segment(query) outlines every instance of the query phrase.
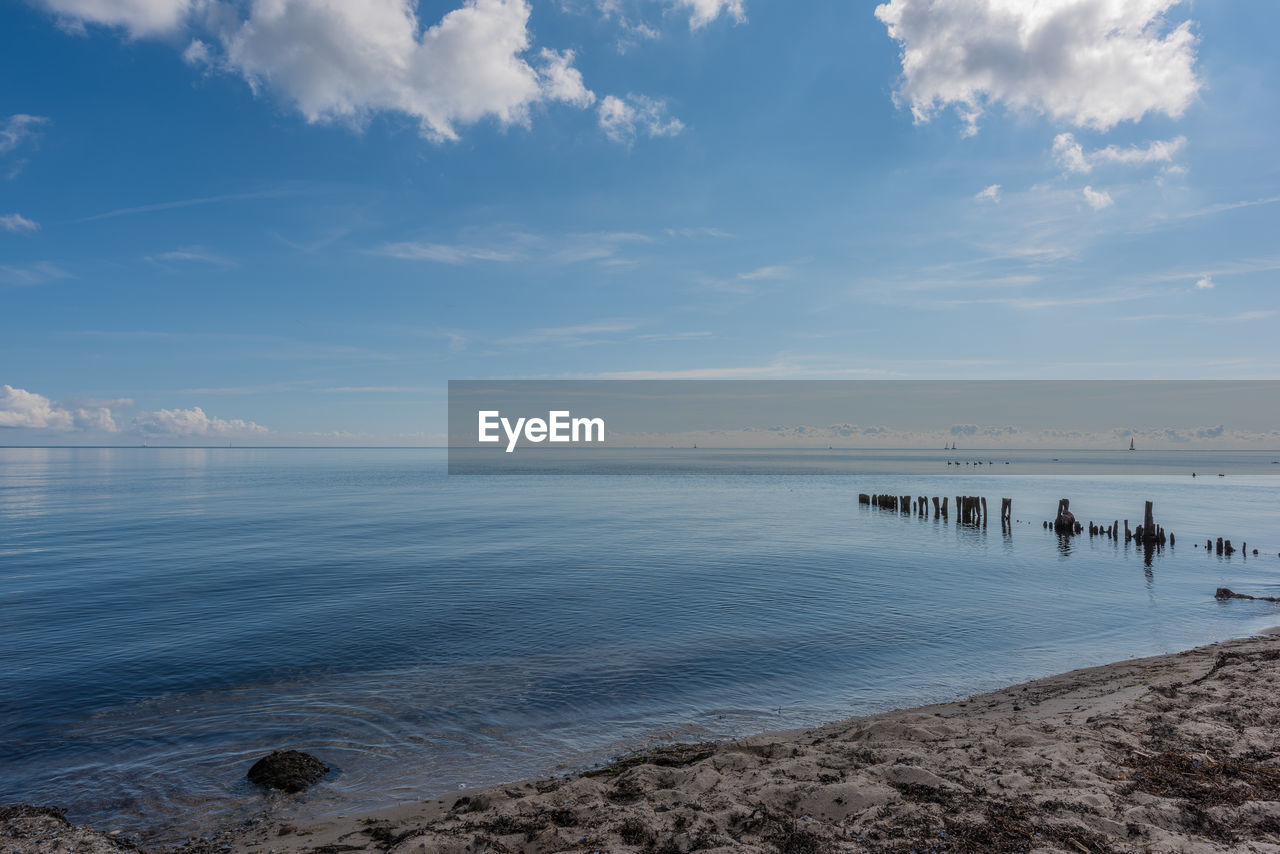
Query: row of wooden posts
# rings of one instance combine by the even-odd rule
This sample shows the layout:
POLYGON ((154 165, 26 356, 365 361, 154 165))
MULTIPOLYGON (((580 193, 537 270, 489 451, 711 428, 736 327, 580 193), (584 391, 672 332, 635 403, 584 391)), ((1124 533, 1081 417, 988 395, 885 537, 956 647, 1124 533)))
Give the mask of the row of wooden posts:
MULTIPOLYGON (((929 515, 929 505, 932 504, 933 518, 948 518, 948 497, 930 497, 925 496, 870 494, 860 493, 858 499, 860 504, 865 504, 903 513, 913 513, 923 517, 929 515)), ((968 524, 985 524, 988 517, 987 501, 985 497, 977 496, 955 496, 955 504, 959 521, 968 524)), ((1001 498, 1001 521, 1008 524, 1011 520, 1012 498, 1001 498)))
MULTIPOLYGON (((1145 505, 1143 524, 1131 531, 1127 518, 1123 523, 1123 535, 1126 543, 1134 540, 1159 547, 1174 545, 1175 537, 1171 532, 1167 536, 1163 527, 1156 524, 1153 517, 1153 502, 1147 501, 1145 505)), ((1053 529, 1060 534, 1070 535, 1083 533, 1085 527, 1077 521, 1069 509, 1069 500, 1064 498, 1059 501, 1058 512, 1054 521, 1044 521, 1044 527, 1053 529)), ((1087 529, 1090 536, 1106 536, 1117 540, 1120 534, 1120 520, 1114 520, 1111 526, 1098 525, 1092 522, 1088 524, 1087 529)))
MULTIPOLYGON (((1146 501, 1143 524, 1131 530, 1128 520, 1114 520, 1111 526, 1105 526, 1089 522, 1087 528, 1089 536, 1103 536, 1118 540, 1121 532, 1126 543, 1133 541, 1160 548, 1167 544, 1172 547, 1175 543, 1175 535, 1154 522, 1152 501, 1146 501)), ((858 503, 894 511, 928 517, 931 502, 933 518, 948 518, 948 497, 875 494, 859 493, 858 503)), ((966 524, 986 524, 988 516, 986 497, 978 496, 954 496, 959 521, 966 524)), ((1057 517, 1043 522, 1044 528, 1068 535, 1082 534, 1085 528, 1069 510, 1069 498, 1059 500, 1057 517)), ((1001 525, 1011 524, 1012 498, 1001 498, 1001 525)), ((1231 555, 1236 551, 1231 542, 1220 537, 1216 540, 1216 554, 1231 555)), ((1215 545, 1213 540, 1206 540, 1206 550, 1215 551, 1215 545)), ((1241 550, 1245 552, 1247 544, 1242 543, 1241 550)))

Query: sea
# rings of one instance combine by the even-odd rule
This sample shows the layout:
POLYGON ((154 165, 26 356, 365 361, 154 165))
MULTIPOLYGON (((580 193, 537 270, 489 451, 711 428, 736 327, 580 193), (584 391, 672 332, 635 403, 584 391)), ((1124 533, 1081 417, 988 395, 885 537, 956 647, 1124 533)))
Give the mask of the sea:
POLYGON ((948 699, 1068 670, 1245 636, 1280 623, 1280 605, 1213 597, 1219 586, 1260 597, 1280 592, 1280 452, 796 451, 669 450, 638 456, 634 473, 450 476, 445 450, 378 448, 0 448, 0 802, 61 805, 73 820, 154 842, 173 842, 287 802, 318 815, 389 806, 514 780, 568 773, 645 746, 804 727, 861 714, 948 699), (334 768, 310 793, 292 799, 263 794, 244 779, 251 762, 277 748, 306 749, 334 768), (1098 536, 1061 537, 1044 527, 1062 497, 1083 524, 1141 523, 1146 500, 1176 543, 1149 554, 1140 545, 1098 536), (895 512, 858 503, 859 492, 951 497, 950 519, 895 512), (985 495, 991 511, 986 526, 957 523, 955 495, 985 495), (1204 548, 1219 536, 1234 542, 1232 556, 1204 548), (999 524, 1000 498, 1012 498, 1012 525, 999 524))

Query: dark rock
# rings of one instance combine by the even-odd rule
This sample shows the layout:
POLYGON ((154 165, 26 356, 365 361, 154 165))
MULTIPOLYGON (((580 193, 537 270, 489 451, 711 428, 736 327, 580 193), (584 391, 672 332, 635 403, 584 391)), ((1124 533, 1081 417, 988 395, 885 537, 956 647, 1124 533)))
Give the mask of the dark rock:
POLYGON ((1255 601, 1280 602, 1280 598, 1272 597, 1258 597, 1237 593, 1227 588, 1217 588, 1215 595, 1215 599, 1220 600, 1239 599, 1255 601))
POLYGON ((258 761, 248 770, 247 777, 250 782, 267 788, 280 790, 289 793, 301 792, 318 781, 330 770, 328 766, 313 756, 297 750, 286 750, 274 752, 258 761))

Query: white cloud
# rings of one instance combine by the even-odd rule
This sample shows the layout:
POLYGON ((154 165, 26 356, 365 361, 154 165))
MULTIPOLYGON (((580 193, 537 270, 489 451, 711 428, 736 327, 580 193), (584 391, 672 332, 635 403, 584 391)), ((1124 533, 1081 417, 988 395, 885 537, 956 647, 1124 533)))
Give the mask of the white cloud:
POLYGON ((439 141, 457 139, 457 127, 492 118, 504 125, 525 123, 532 105, 545 101, 563 101, 583 107, 595 100, 571 65, 572 52, 543 51, 535 57, 536 68, 524 56, 530 45, 528 26, 530 8, 526 0, 468 0, 419 35, 419 23, 411 0, 367 0, 357 4, 342 0, 254 0, 249 18, 221 36, 227 60, 257 90, 269 87, 291 100, 309 121, 362 120, 375 111, 401 112, 418 120, 424 134, 439 141))
POLYGON ((974 197, 978 202, 1000 202, 1001 185, 997 184, 993 184, 978 192, 974 197))
POLYGON ((33 232, 39 230, 39 224, 17 213, 0 215, 0 230, 3 230, 15 233, 20 232, 33 232))
POLYGON ((43 0, 45 6, 60 16, 75 22, 122 27, 135 37, 160 35, 174 30, 181 25, 191 11, 192 0, 43 0))
POLYGON ((1085 186, 1083 190, 1083 195, 1086 201, 1095 211, 1110 207, 1114 202, 1108 191, 1104 190, 1095 190, 1090 186, 1085 186))
POLYGON ((589 107, 595 100, 595 94, 585 87, 581 72, 572 66, 575 54, 571 49, 559 52, 544 48, 538 53, 541 64, 539 73, 547 99, 562 101, 578 107, 589 107))
POLYGON ((744 9, 744 0, 675 0, 674 6, 687 9, 690 15, 690 29, 695 30, 705 26, 714 21, 723 13, 740 23, 746 20, 744 9))
MULTIPOLYGON (((1132 146, 1124 148, 1112 145, 1086 153, 1071 133, 1062 133, 1055 138, 1052 150, 1059 163, 1066 171, 1078 173, 1090 173, 1098 164, 1110 164, 1137 166, 1158 163, 1170 163, 1185 149, 1187 140, 1182 136, 1166 140, 1153 141, 1144 146, 1132 146)), ((1181 167, 1170 167, 1170 172, 1181 167)))
POLYGON ((642 95, 628 94, 625 98, 609 95, 603 99, 598 109, 599 124, 608 138, 616 142, 630 144, 642 130, 648 137, 676 136, 685 128, 680 119, 669 117, 666 102, 642 95))
POLYGON ((15 150, 37 134, 37 129, 49 121, 46 117, 23 114, 13 114, 0 123, 0 155, 7 154, 15 150))
POLYGON ((402 260, 431 261, 459 265, 475 260, 505 262, 520 260, 524 256, 515 252, 490 248, 414 242, 402 242, 384 245, 377 253, 402 260))
POLYGON ((467 0, 425 30, 417 16, 417 0, 252 0, 242 3, 219 0, 42 0, 48 8, 70 20, 123 27, 135 36, 171 35, 197 25, 209 29, 209 39, 190 38, 182 56, 190 64, 224 69, 242 75, 256 92, 271 91, 295 105, 309 122, 343 121, 358 123, 379 112, 399 113, 416 119, 425 135, 437 141, 458 139, 458 127, 492 118, 502 125, 526 124, 534 105, 559 101, 584 109, 596 100, 573 65, 573 51, 531 50, 529 0, 467 0))
POLYGON ((112 432, 118 429, 111 412, 111 403, 131 403, 127 401, 83 401, 80 406, 69 407, 57 404, 42 395, 7 385, 0 385, 0 427, 38 429, 60 431, 78 430, 112 432))
POLYGON ((5 384, 0 386, 0 427, 68 430, 73 428, 73 418, 70 412, 55 405, 47 397, 5 384))
POLYGON ((1077 173, 1089 173, 1092 169, 1092 165, 1085 156, 1083 148, 1075 139, 1071 133, 1063 133, 1055 137, 1052 149, 1053 154, 1064 170, 1077 173))
POLYGON ((1195 285, 1197 289, 1212 289, 1215 287, 1215 283, 1211 276, 1206 275, 1200 278, 1195 285))
POLYGON ((71 274, 57 265, 49 262, 39 262, 25 266, 5 265, 0 265, 0 285, 19 287, 40 285, 52 281, 60 279, 71 278, 71 274))
POLYGON ((897 96, 921 123, 948 106, 955 106, 973 134, 986 107, 999 102, 1010 109, 1035 111, 1072 124, 1105 130, 1122 121, 1137 121, 1150 112, 1180 117, 1193 101, 1201 85, 1194 71, 1196 40, 1189 21, 1167 29, 1162 15, 1178 0, 892 0, 877 7, 875 14, 887 26, 889 35, 900 43, 903 76, 897 96))
POLYGON ((155 263, 162 263, 166 262, 206 264, 221 267, 232 267, 236 264, 226 257, 197 246, 176 249, 153 256, 146 256, 145 260, 155 263))
POLYGON ((738 279, 751 281, 756 280, 775 280, 789 278, 791 274, 790 268, 784 265, 771 265, 757 268, 747 272, 737 274, 738 279))
POLYGON ((562 346, 575 347, 603 343, 619 334, 633 330, 639 326, 636 322, 624 319, 618 320, 605 320, 573 326, 535 329, 528 333, 506 339, 500 343, 511 345, 557 344, 562 346))
POLYGON ((194 437, 215 436, 261 435, 270 432, 267 428, 254 422, 238 419, 227 420, 207 415, 200 406, 187 409, 165 409, 138 414, 133 420, 134 428, 147 435, 180 436, 194 437))

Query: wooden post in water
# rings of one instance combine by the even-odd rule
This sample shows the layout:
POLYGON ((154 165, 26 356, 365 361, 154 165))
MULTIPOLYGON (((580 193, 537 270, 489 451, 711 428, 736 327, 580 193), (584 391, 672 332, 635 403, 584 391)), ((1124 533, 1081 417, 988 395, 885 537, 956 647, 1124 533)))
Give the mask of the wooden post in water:
POLYGON ((948 517, 948 497, 944 496, 941 502, 941 514, 944 519, 948 517))
POLYGON ((987 523, 988 517, 987 502, 985 496, 980 498, 981 504, 982 522, 984 525, 987 523))
POLYGON ((940 512, 940 508, 939 499, 937 496, 932 497, 933 510, 933 514, 935 519, 939 517, 940 512))

